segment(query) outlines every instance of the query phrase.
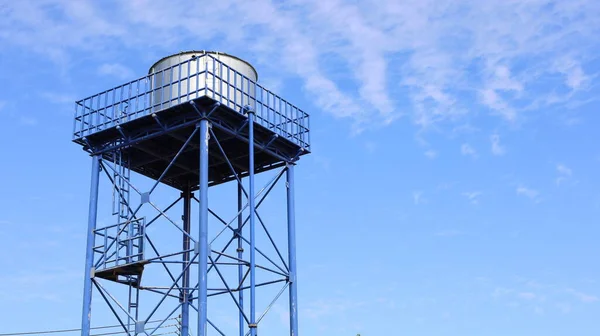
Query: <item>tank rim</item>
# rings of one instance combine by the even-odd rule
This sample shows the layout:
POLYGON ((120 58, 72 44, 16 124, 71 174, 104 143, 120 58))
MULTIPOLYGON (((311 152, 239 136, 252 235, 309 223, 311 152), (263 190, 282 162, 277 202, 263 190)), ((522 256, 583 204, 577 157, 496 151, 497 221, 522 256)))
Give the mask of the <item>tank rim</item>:
POLYGON ((256 80, 258 83, 258 73, 254 66, 247 61, 239 57, 225 52, 206 50, 189 50, 187 51, 183 51, 169 55, 163 57, 154 63, 149 67, 148 74, 152 74, 152 69, 159 63, 171 57, 180 55, 197 53, 200 54, 213 54, 222 55, 236 59, 246 64, 252 69, 256 76, 256 80))

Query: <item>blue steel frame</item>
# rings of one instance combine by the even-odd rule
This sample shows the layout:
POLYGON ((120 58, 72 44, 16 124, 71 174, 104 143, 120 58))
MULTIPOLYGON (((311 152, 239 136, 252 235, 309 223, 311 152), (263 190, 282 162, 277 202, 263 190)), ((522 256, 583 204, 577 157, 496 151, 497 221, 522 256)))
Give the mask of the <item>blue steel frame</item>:
MULTIPOLYGON (((159 90, 172 92, 173 83, 156 88, 148 88, 147 84, 155 74, 147 76, 76 102, 74 142, 83 144, 92 157, 92 165, 82 317, 82 336, 89 336, 93 287, 98 292, 128 335, 154 335, 180 309, 180 335, 188 336, 190 332, 190 307, 198 313, 197 330, 192 335, 208 336, 210 326, 221 335, 225 335, 209 318, 209 297, 229 295, 238 309, 240 336, 256 336, 259 323, 287 288, 289 295, 290 336, 298 336, 298 324, 294 190, 294 167, 300 155, 310 151, 309 119, 307 114, 214 58, 206 53, 210 65, 204 70, 186 77, 188 89, 190 81, 205 76, 205 86, 176 97, 177 104, 191 104, 198 113, 198 118, 164 126, 154 113, 166 102, 145 103, 159 90), (147 193, 132 184, 129 163, 122 151, 138 141, 179 131, 186 125, 196 125, 179 150, 169 156, 169 163, 147 193), (225 220, 209 208, 209 175, 211 155, 211 144, 215 145, 231 170, 232 180, 237 182, 237 212, 231 221, 225 220), (182 154, 190 149, 199 151, 198 187, 190 186, 181 192, 181 196, 166 208, 161 210, 149 198, 182 154), (288 250, 286 262, 257 210, 285 173, 286 174, 288 250), (160 219, 176 227, 182 234, 182 249, 174 253, 160 253, 145 229, 160 219), (97 229, 98 193, 101 171, 105 173, 112 185, 119 209, 112 213, 118 217, 117 222, 97 229), (248 171, 243 174, 236 170, 213 127, 247 144, 248 171), (281 162, 268 169, 278 169, 274 178, 256 194, 255 175, 255 151, 269 154, 281 162), (158 131, 140 131, 137 137, 124 135, 119 125, 150 114, 161 127, 158 131), (144 266, 160 264, 172 281, 162 286, 145 286, 140 282, 144 266), (283 287, 258 318, 256 309, 257 287, 284 283, 283 287), (232 127, 211 114, 223 104, 248 118, 243 124, 232 127), (264 229, 280 261, 275 261, 256 246, 256 232, 257 222, 264 229), (101 283, 105 280, 116 282, 129 287, 127 310, 101 283), (160 299, 145 319, 139 317, 140 291, 159 295, 160 299), (87 139, 102 131, 116 128, 123 136, 117 141, 91 144, 87 139), (159 325, 148 328, 151 319, 168 297, 177 299, 178 303, 168 315, 155 321, 159 325), (291 156, 269 146, 278 135, 298 146, 298 152, 291 156), (208 224, 209 214, 225 226, 209 241, 208 224), (165 213, 181 201, 183 205, 182 226, 165 213), (214 241, 227 229, 234 234, 222 250, 213 249, 214 241), (233 286, 225 278, 221 269, 229 264, 237 267, 237 279, 233 286), (275 135, 269 140, 255 140, 255 125, 265 127, 275 135), (201 108, 191 98, 204 95, 218 102, 210 108, 201 108), (191 215, 192 201, 197 201, 199 218, 196 234, 192 231, 191 215), (154 208, 160 214, 150 220, 137 215, 143 206, 154 208), (277 275, 279 279, 257 283, 255 274, 258 270, 277 275), (241 94, 242 102, 237 95, 230 97, 214 90, 216 82, 241 94), (224 287, 209 287, 208 273, 216 272, 224 287), (190 276, 193 268, 197 268, 198 283, 191 287, 190 276), (241 83, 229 83, 229 71, 242 78, 241 83), (136 207, 128 196, 131 191, 139 195, 140 202, 136 207), (256 253, 260 253, 271 265, 257 264, 256 253), (181 264, 181 274, 173 273, 168 264, 181 264), (236 255, 227 254, 227 248, 237 241, 236 255), (245 307, 245 291, 249 291, 249 306, 245 307), (219 78, 223 68, 227 69, 227 78, 219 78), (124 106, 135 106, 129 110, 119 110, 124 106), (212 88, 207 85, 209 77, 213 82, 212 88), (248 181, 248 189, 244 188, 243 179, 248 181), (249 237, 243 235, 247 224, 249 237), (249 248, 248 254, 244 254, 244 245, 249 248), (140 83, 146 85, 140 94, 140 83), (249 213, 244 220, 243 213, 246 209, 249 213), (252 86, 256 95, 249 95, 252 86), (221 257, 230 261, 220 262, 221 257), (198 190, 198 199, 193 193, 198 190), (194 147, 195 138, 199 146, 194 147)), ((187 66, 189 71, 191 61, 184 61, 170 70, 187 66)), ((179 78, 178 91, 182 88, 183 79, 179 78)))

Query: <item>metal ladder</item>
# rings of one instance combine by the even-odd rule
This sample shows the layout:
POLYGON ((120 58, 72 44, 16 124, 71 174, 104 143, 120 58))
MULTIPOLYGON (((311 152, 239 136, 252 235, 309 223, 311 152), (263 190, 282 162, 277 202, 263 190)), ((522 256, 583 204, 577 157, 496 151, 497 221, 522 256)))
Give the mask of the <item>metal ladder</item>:
POLYGON ((130 257, 132 250, 131 246, 132 241, 127 239, 121 240, 123 232, 127 238, 130 238, 131 232, 129 217, 130 188, 129 184, 130 172, 128 161, 124 159, 122 151, 118 150, 113 156, 113 162, 115 170, 113 173, 113 188, 112 215, 117 216, 116 253, 116 261, 118 265, 122 259, 127 263, 131 262, 130 257), (125 257, 120 257, 120 252, 124 246, 126 250, 125 257))
MULTIPOLYGON (((138 223, 132 218, 128 218, 131 214, 130 207, 130 187, 129 183, 131 174, 131 170, 128 161, 124 157, 122 151, 118 149, 113 157, 113 162, 115 169, 113 176, 113 192, 112 215, 117 217, 117 227, 116 242, 117 248, 116 253, 116 260, 118 264, 122 260, 125 264, 134 262, 133 258, 134 250, 133 235, 140 230, 135 227, 138 223), (121 248, 125 248, 125 257, 119 256, 121 248), (123 233, 126 238, 121 239, 123 233)), ((138 319, 139 283, 139 276, 135 275, 131 275, 126 278, 129 286, 128 295, 128 304, 127 308, 129 315, 136 320, 138 319)), ((135 322, 132 318, 128 318, 128 329, 130 335, 135 335, 135 322)))

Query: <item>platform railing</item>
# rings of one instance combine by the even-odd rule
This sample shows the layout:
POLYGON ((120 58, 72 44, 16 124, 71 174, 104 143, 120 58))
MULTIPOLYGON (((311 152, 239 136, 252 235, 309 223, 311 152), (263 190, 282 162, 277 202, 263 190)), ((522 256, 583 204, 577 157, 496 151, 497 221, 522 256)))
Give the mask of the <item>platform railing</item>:
POLYGON ((143 261, 144 257, 145 223, 145 218, 139 218, 126 223, 118 223, 99 228, 94 231, 96 241, 99 245, 94 246, 95 258, 95 265, 96 269, 101 270, 127 264, 143 261))
POLYGON ((203 96, 207 96, 242 114, 244 106, 251 106, 256 112, 255 122, 292 142, 306 150, 310 150, 309 115, 281 97, 209 54, 202 54, 199 56, 173 65, 161 70, 83 99, 76 102, 73 139, 78 140, 90 135, 189 101, 203 96))

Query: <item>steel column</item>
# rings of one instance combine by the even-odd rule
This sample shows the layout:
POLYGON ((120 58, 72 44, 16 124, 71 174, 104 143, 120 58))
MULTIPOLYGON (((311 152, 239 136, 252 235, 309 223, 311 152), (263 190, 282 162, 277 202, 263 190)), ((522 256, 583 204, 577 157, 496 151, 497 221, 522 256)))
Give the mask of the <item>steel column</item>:
POLYGON ((90 334, 91 311, 92 295, 92 272, 94 256, 95 233, 97 216, 98 193, 99 185, 100 162, 101 158, 98 154, 92 157, 92 169, 88 217, 87 241, 85 265, 84 288, 83 297, 82 320, 82 336, 89 336, 90 334))
MULTIPOLYGON (((185 266, 189 263, 190 257, 189 252, 183 252, 183 258, 182 269, 184 273, 182 280, 181 303, 182 301, 181 314, 181 336, 189 336, 189 311, 190 305, 189 298, 190 268, 185 266)), ((188 235, 190 234, 191 206, 192 193, 188 190, 182 193, 183 203, 183 229, 185 233, 183 235, 183 251, 188 251, 190 248, 190 240, 188 235)))
MULTIPOLYGON (((238 240, 237 256, 241 261, 243 258, 243 242, 242 237, 243 217, 241 212, 243 205, 243 192, 242 185, 238 184, 238 224, 237 228, 238 240)), ((239 313, 239 336, 245 336, 244 318, 243 310, 244 309, 243 294, 243 286, 242 282, 244 278, 244 271, 243 266, 241 263, 238 267, 238 285, 241 290, 239 290, 238 295, 239 305, 242 309, 239 313)))
POLYGON ((210 248, 208 245, 208 169, 209 133, 208 129, 209 125, 209 121, 205 118, 199 122, 200 132, 200 156, 199 179, 199 226, 198 251, 199 255, 198 262, 198 327, 197 336, 207 336, 207 273, 208 253, 210 248))
POLYGON ((254 111, 250 108, 247 110, 248 114, 248 121, 249 133, 248 137, 249 147, 249 171, 248 175, 249 185, 249 209, 250 213, 249 217, 250 231, 250 322, 249 327, 251 332, 251 336, 256 336, 257 331, 256 318, 256 298, 255 289, 256 285, 255 262, 255 213, 254 174, 254 145, 255 147, 254 138, 254 111))
POLYGON ((298 318, 297 295, 296 259, 296 247, 295 224, 294 172, 294 164, 288 162, 287 167, 287 212, 288 232, 289 282, 289 302, 290 324, 290 336, 298 336, 298 318))

